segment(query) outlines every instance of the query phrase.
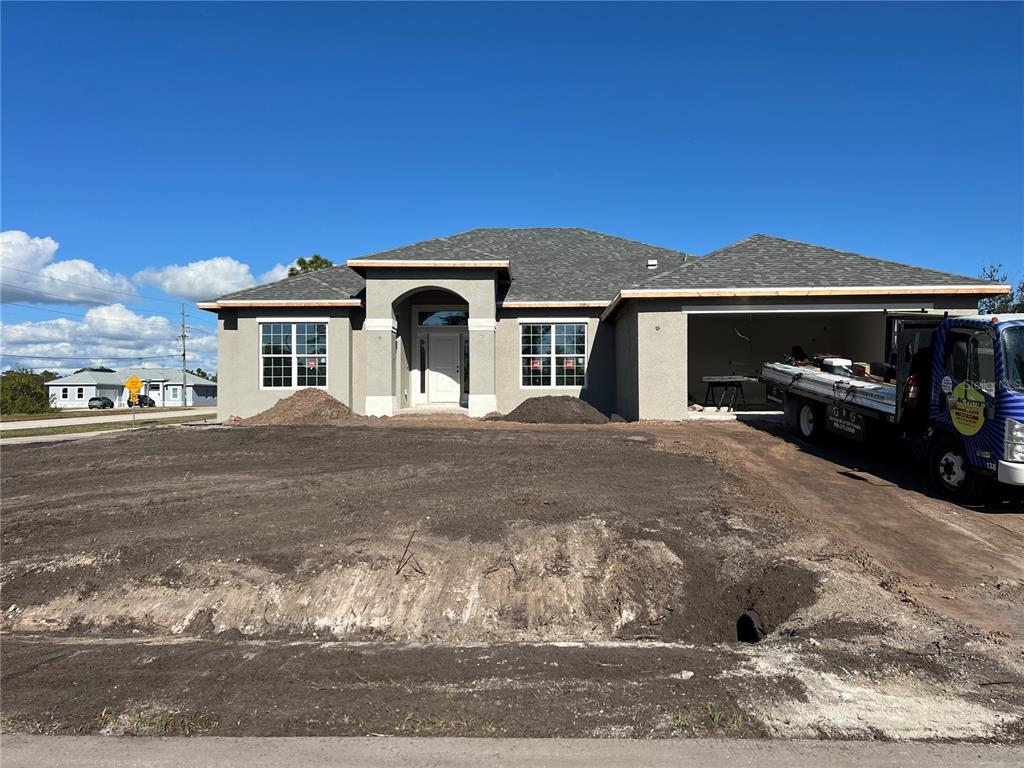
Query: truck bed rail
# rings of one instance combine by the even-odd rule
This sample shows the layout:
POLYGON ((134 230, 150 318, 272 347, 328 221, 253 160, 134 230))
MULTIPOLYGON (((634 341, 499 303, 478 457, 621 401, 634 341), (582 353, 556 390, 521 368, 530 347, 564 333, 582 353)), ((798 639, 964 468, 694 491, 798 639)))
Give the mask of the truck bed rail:
POLYGON ((849 404, 890 416, 896 416, 896 387, 892 385, 827 373, 818 369, 777 363, 768 363, 762 367, 760 378, 762 382, 774 385, 788 391, 805 394, 819 400, 849 404))

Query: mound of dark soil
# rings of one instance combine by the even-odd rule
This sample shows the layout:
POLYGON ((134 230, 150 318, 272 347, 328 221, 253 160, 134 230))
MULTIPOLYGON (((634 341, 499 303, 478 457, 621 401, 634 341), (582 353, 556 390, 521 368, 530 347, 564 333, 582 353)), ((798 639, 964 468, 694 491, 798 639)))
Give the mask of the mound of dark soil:
POLYGON ((592 406, 578 398, 570 396, 544 396, 527 399, 505 416, 500 417, 500 420, 524 423, 576 424, 603 424, 609 422, 609 418, 592 406))
POLYGON ((241 426, 324 425, 362 421, 364 417, 354 414, 350 408, 321 389, 299 389, 295 394, 279 401, 272 407, 254 416, 237 422, 241 426))

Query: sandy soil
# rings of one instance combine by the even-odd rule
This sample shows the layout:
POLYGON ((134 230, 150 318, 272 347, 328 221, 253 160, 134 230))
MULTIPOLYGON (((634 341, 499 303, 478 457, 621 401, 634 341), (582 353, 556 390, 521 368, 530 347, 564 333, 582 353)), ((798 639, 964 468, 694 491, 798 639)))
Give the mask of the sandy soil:
POLYGON ((895 455, 796 444, 768 427, 729 423, 671 425, 531 426, 434 416, 331 427, 167 427, 95 441, 5 449, 2 473, 3 726, 10 730, 68 732, 321 734, 411 733, 463 735, 610 736, 748 735, 1017 740, 1022 732, 1024 669, 1024 520, 1018 500, 995 501, 985 510, 968 510, 930 497, 895 455), (737 643, 737 621, 745 616, 767 635, 758 644, 737 643), (109 472, 111 466, 145 466, 145 472, 109 472))

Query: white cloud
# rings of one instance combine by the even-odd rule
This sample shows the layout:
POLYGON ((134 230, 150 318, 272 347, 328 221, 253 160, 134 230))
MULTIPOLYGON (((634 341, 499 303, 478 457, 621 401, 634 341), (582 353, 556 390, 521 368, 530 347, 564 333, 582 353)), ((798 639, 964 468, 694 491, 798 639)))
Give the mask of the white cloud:
POLYGON ((172 265, 160 268, 150 267, 135 274, 133 278, 136 283, 156 286, 168 294, 193 301, 212 299, 225 294, 287 277, 287 266, 278 264, 257 278, 252 273, 250 266, 230 257, 223 256, 191 262, 186 265, 172 265))
MULTIPOLYGON (((177 367, 180 363, 180 328, 173 319, 163 316, 138 314, 119 303, 90 308, 82 319, 60 318, 49 320, 0 324, 0 344, 3 348, 4 368, 19 367, 66 372, 80 367, 104 365, 114 369, 130 367, 177 367), (153 358, 166 357, 139 361, 138 358, 153 358)), ((189 368, 200 366, 208 370, 216 370, 216 335, 193 326, 189 331, 187 364, 189 368)))
POLYGON ((258 283, 261 284, 276 282, 282 280, 288 277, 288 271, 290 266, 295 266, 295 261, 291 265, 277 264, 269 270, 260 275, 258 283))
POLYGON ((137 291, 127 277, 97 268, 92 262, 81 259, 54 261, 60 243, 49 237, 33 237, 20 230, 7 230, 0 233, 0 298, 4 302, 28 302, 38 304, 102 304, 117 300, 120 295, 134 295, 137 291))

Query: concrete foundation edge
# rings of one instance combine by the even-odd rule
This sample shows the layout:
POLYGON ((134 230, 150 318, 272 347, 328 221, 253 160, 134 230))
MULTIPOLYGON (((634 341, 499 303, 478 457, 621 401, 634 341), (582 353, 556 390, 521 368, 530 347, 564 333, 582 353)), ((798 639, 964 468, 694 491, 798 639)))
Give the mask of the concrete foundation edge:
POLYGON ((396 398, 393 396, 379 396, 367 395, 365 398, 365 406, 364 415, 369 416, 393 416, 396 409, 396 398))
POLYGON ((497 400, 496 395, 476 395, 470 394, 468 398, 468 408, 470 417, 479 418, 497 410, 497 400))

